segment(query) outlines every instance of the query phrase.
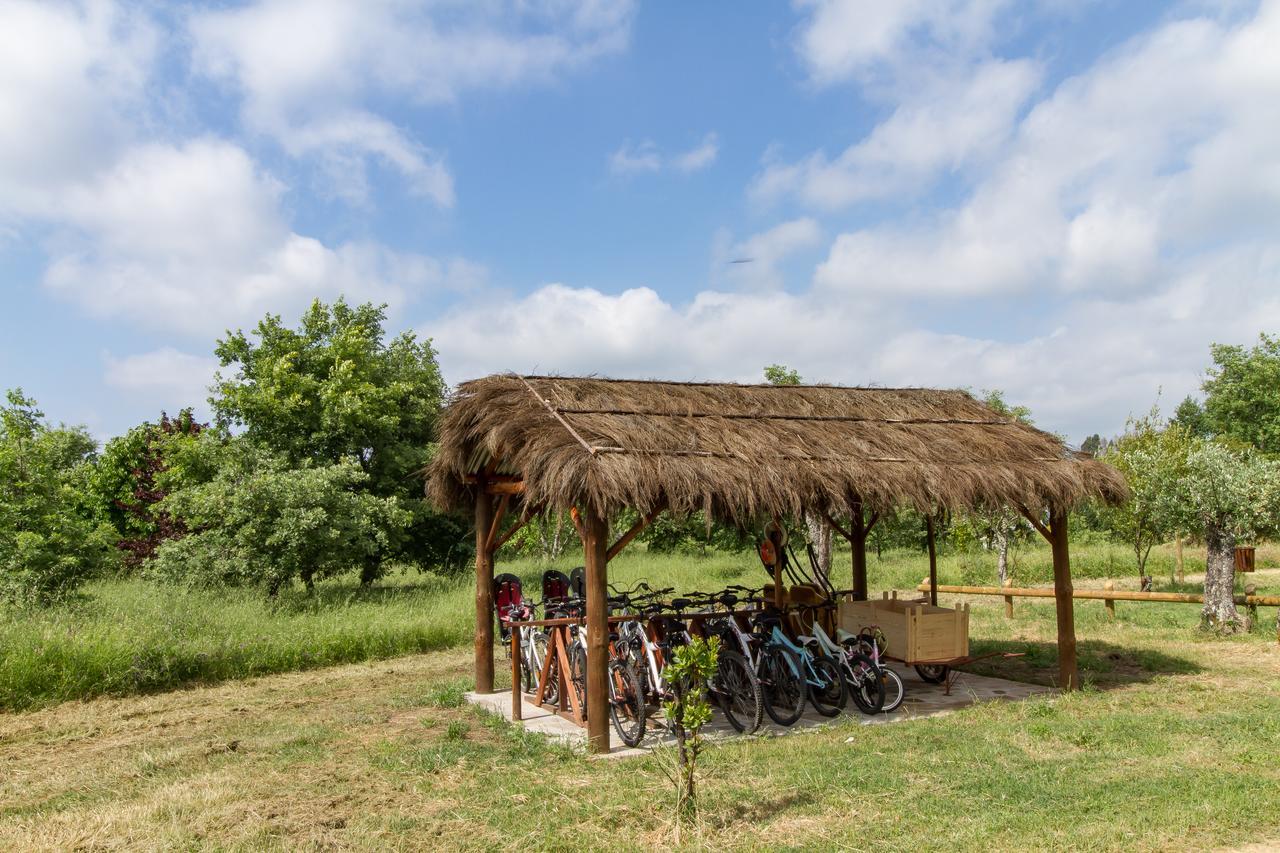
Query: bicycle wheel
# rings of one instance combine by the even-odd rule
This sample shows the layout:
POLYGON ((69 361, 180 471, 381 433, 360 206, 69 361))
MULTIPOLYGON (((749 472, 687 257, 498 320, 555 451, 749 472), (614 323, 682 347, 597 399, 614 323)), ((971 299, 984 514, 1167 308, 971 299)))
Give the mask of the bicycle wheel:
POLYGON ((848 656, 848 669, 845 673, 850 694, 861 712, 868 715, 880 714, 885 702, 885 681, 882 676, 883 670, 879 669, 870 658, 860 653, 848 656))
POLYGON ((905 697, 905 687, 900 676, 893 669, 882 665, 881 669, 882 681, 884 685, 885 698, 881 713, 890 713, 896 710, 902 703, 905 697))
POLYGON ((762 723, 763 707, 760 684, 744 656, 734 651, 720 651, 717 670, 712 689, 719 705, 725 716, 736 731, 749 734, 754 733, 762 723))
POLYGON ((816 685, 810 684, 809 701, 818 713, 827 717, 833 717, 839 714, 846 704, 846 696, 845 683, 839 665, 832 659, 824 656, 814 658, 809 662, 817 681, 816 685))
POLYGON ((950 670, 950 666, 934 664, 922 664, 914 667, 920 678, 926 682, 934 684, 941 684, 946 680, 950 670))
MULTIPOLYGON (((543 694, 543 703, 556 705, 559 701, 559 674, 558 661, 553 658, 549 667, 546 687, 543 694)), ((546 661, 548 654, 548 638, 546 634, 539 632, 534 635, 533 641, 535 654, 534 663, 541 663, 546 661)), ((532 672, 530 691, 536 694, 540 670, 532 672)))
POLYGON ((630 662, 616 658, 610 661, 608 670, 611 691, 610 714, 614 727, 623 743, 629 747, 638 746, 643 739, 646 727, 646 709, 638 677, 630 662))
POLYGON ((758 677, 761 687, 765 710, 775 723, 785 726, 793 725, 802 716, 807 695, 807 684, 802 674, 800 658, 790 650, 774 644, 762 649, 758 677))
POLYGON ((586 654, 582 646, 575 644, 569 648, 569 688, 575 692, 584 718, 588 715, 586 683, 586 654))

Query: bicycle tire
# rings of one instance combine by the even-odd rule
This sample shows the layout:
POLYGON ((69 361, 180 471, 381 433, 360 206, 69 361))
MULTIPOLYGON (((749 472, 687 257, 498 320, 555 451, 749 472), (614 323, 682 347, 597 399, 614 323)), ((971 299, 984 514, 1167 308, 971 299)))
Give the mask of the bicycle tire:
POLYGON ((850 672, 846 670, 845 674, 850 694, 855 704, 862 713, 869 715, 881 713, 885 703, 885 683, 882 669, 877 667, 872 659, 861 653, 856 653, 848 657, 850 672))
POLYGON ((893 669, 882 665, 881 669, 885 688, 885 701, 880 713, 892 713, 901 705, 905 698, 905 686, 901 678, 893 669))
POLYGON ((735 651, 721 651, 717 664, 714 693, 720 708, 732 727, 739 733, 751 734, 758 730, 762 722, 764 711, 760 683, 745 657, 735 651))
POLYGON ((807 698, 807 684, 802 674, 801 663, 797 655, 790 650, 777 645, 768 645, 761 651, 758 678, 761 685, 765 711, 774 722, 783 726, 793 725, 802 716, 807 698))
POLYGON ((814 658, 809 662, 819 683, 817 686, 811 685, 808 694, 809 702, 819 714, 828 717, 836 717, 845 706, 847 698, 845 682, 841 668, 833 659, 824 656, 814 658))
POLYGON ((586 654, 584 649, 579 645, 574 644, 569 651, 569 688, 575 691, 584 720, 588 716, 586 681, 586 654))
POLYGON ((647 710, 641 690, 639 679, 631 662, 615 657, 609 663, 609 680, 611 691, 610 714, 615 730, 624 744, 629 747, 637 747, 642 741, 645 735, 647 710))

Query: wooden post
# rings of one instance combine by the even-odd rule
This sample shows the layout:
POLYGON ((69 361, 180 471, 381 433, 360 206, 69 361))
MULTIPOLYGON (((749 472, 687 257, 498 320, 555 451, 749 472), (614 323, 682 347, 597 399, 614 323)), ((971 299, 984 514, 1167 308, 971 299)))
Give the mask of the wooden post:
POLYGON ((1056 613, 1058 634, 1059 680, 1061 689, 1070 691, 1079 688, 1074 620, 1073 589, 1070 568, 1068 540, 1068 517, 1065 511, 1051 510, 1049 529, 1053 560, 1056 613))
MULTIPOLYGON (((1106 598, 1104 602, 1108 615, 1111 620, 1115 620, 1115 600, 1111 598, 1106 598)), ((1108 580, 1104 584, 1104 590, 1110 591, 1114 590, 1115 586, 1113 581, 1108 580)))
POLYGON ((929 601, 932 606, 937 606, 938 601, 937 585, 937 562, 934 518, 932 511, 926 518, 927 541, 929 560, 929 580, 930 586, 929 601))
POLYGON ((512 707, 511 716, 513 721, 518 721, 522 719, 522 695, 523 689, 521 674, 521 659, 520 628, 511 627, 511 649, 512 707))
MULTIPOLYGON (((1249 629, 1251 632, 1256 629, 1258 622, 1257 604, 1248 602, 1247 607, 1249 622, 1249 629)), ((1245 584, 1244 591, 1245 596, 1252 596, 1256 595, 1257 589, 1255 583, 1245 584)))
POLYGON ((859 504, 850 515, 850 535, 849 539, 852 553, 852 581, 853 599, 857 601, 865 601, 868 597, 867 566, 866 548, 867 528, 863 515, 863 507, 859 504))
POLYGON ((586 676, 588 749, 592 753, 607 753, 610 748, 610 734, 609 695, 607 680, 608 646, 607 557, 608 524, 606 520, 593 506, 588 505, 583 516, 583 536, 586 594, 586 676))
MULTIPOLYGON (((1006 619, 1013 619, 1013 595, 1004 595, 1005 611, 1005 615, 1006 619)), ((1006 578, 1003 584, 1004 587, 1008 588, 1012 586, 1012 582, 1011 578, 1006 578)))
POLYGON ((483 485, 477 485, 475 512, 476 559, 476 623, 474 644, 476 692, 483 694, 492 693, 494 680, 493 635, 494 618, 493 611, 493 584, 494 570, 493 555, 486 547, 494 513, 491 497, 485 492, 483 485))

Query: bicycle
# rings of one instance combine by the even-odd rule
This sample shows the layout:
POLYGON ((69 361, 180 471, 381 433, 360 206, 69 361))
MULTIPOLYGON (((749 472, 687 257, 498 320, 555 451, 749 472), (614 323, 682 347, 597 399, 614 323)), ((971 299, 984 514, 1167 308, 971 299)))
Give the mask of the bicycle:
POLYGON ((843 646, 862 653, 872 660, 880 674, 884 685, 884 702, 880 712, 890 713, 896 710, 905 699, 905 686, 897 672, 882 662, 881 657, 887 644, 885 636, 878 626, 871 626, 862 628, 859 634, 854 635, 841 629, 837 631, 837 641, 843 646))
MULTIPOLYGON (((714 594, 697 594, 709 613, 718 605, 726 609, 724 614, 707 618, 702 623, 701 630, 704 635, 718 637, 720 641, 716 672, 708 682, 708 691, 732 727, 740 733, 753 734, 762 723, 764 710, 760 684, 750 657, 750 645, 741 641, 742 635, 732 611, 738 600, 732 592, 727 590, 714 594)), ((685 596, 690 600, 696 596, 685 596)))
POLYGON ((818 651, 838 663, 847 693, 863 713, 873 715, 881 711, 885 703, 885 678, 882 671, 872 659, 855 647, 838 644, 825 632, 819 623, 815 621, 812 626, 813 636, 801 638, 818 651))

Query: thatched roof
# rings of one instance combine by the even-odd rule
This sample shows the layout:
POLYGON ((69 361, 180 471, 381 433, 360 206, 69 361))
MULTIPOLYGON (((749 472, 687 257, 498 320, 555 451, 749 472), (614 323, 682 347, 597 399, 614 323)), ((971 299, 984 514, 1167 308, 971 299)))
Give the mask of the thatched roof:
POLYGON ((471 506, 478 472, 523 481, 525 503, 560 508, 591 502, 604 512, 627 506, 646 511, 665 501, 677 513, 710 506, 716 517, 749 520, 808 509, 843 513, 857 500, 874 509, 908 504, 921 510, 1021 504, 1035 511, 1047 505, 1065 509, 1090 496, 1116 503, 1128 495, 1124 480, 1113 468, 1067 448, 1057 437, 1000 415, 962 390, 751 385, 503 375, 462 383, 442 419, 439 451, 428 469, 428 494, 442 509, 471 506))

